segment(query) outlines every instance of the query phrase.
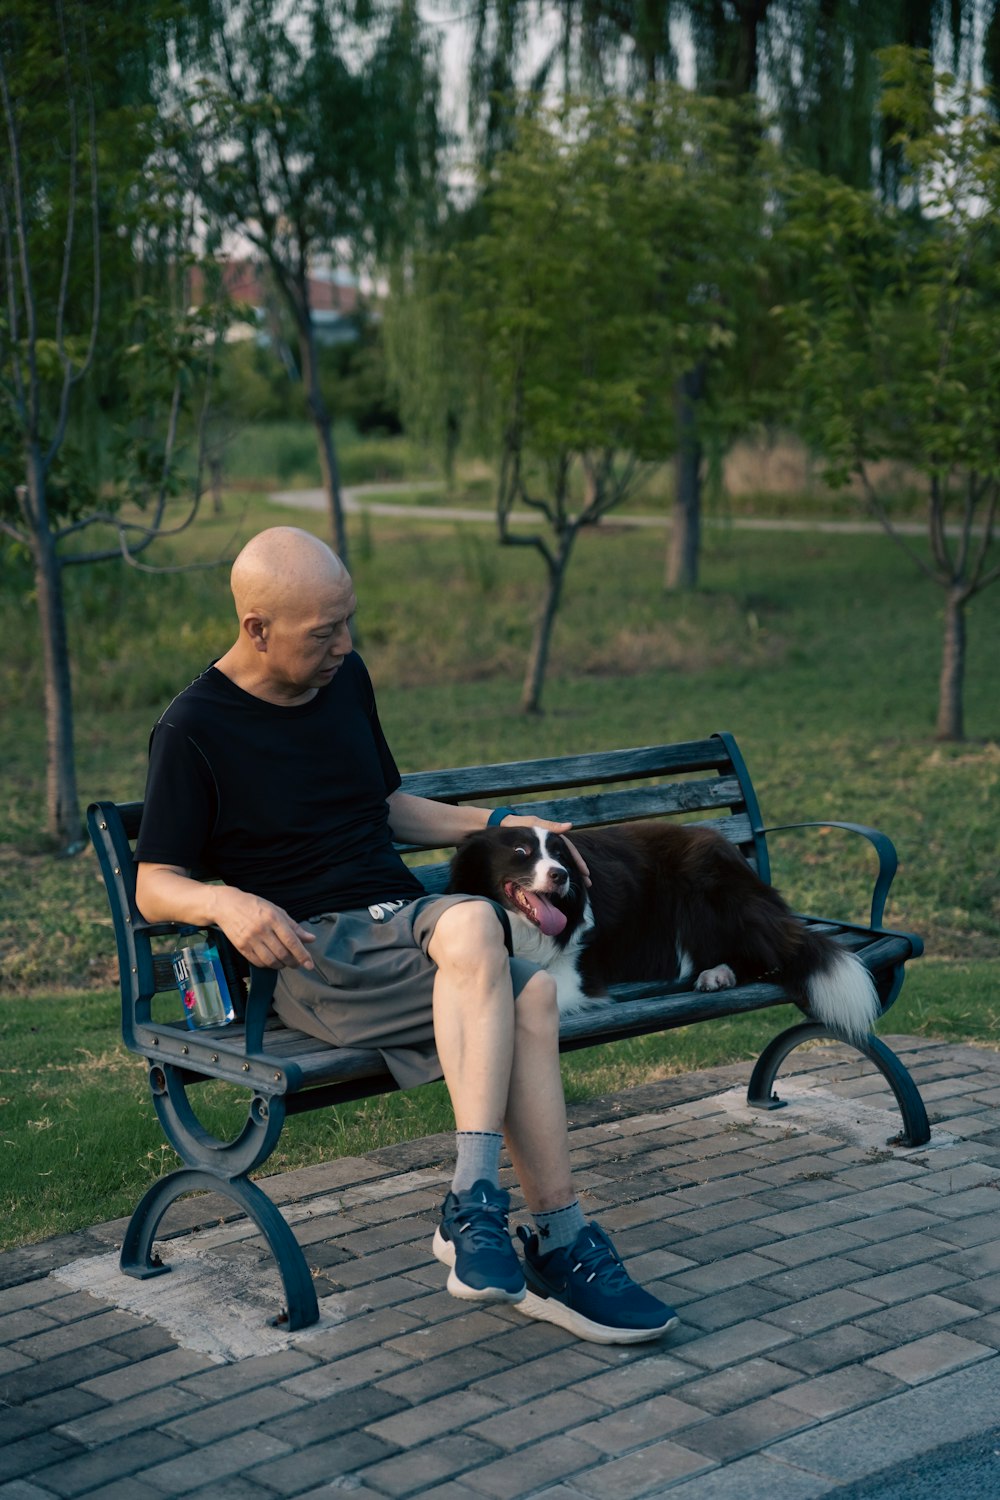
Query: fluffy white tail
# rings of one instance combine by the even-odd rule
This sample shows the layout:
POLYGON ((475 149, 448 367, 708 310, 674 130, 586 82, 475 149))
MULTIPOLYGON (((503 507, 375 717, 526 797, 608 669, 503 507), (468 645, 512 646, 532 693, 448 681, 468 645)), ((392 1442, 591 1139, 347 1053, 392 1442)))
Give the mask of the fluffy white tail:
POLYGON ((856 1043, 867 1038, 881 1012, 878 996, 870 973, 855 955, 839 949, 833 956, 832 961, 810 976, 806 986, 810 1012, 815 1019, 849 1042, 856 1043))

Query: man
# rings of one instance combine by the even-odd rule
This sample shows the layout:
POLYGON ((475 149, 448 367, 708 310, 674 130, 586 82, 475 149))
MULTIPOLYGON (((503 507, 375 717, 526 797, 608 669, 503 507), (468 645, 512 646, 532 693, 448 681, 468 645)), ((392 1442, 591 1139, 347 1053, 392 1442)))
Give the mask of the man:
POLYGON ((377 1047, 401 1087, 444 1075, 458 1130, 456 1171, 434 1238, 434 1254, 449 1266, 448 1291, 470 1301, 502 1300, 598 1342, 634 1342, 657 1337, 677 1321, 674 1312, 629 1279, 604 1231, 585 1221, 572 1186, 558 1048, 558 1011, 550 975, 508 955, 503 922, 492 902, 461 896, 429 897, 393 848, 393 840, 443 846, 492 821, 526 822, 502 811, 451 806, 406 794, 382 732, 367 671, 352 649, 350 621, 357 604, 349 574, 328 547, 306 531, 277 526, 254 537, 235 560, 231 581, 240 629, 234 645, 173 701, 153 730, 144 816, 136 850, 138 906, 146 919, 217 926, 252 964, 280 970, 273 1005, 286 1024, 341 1044, 377 1047), (534 1235, 522 1229, 523 1265, 507 1228, 508 1195, 499 1186, 499 1155, 504 1138, 535 1221, 534 1235), (211 870, 226 883, 211 885, 190 877, 192 868, 211 870))

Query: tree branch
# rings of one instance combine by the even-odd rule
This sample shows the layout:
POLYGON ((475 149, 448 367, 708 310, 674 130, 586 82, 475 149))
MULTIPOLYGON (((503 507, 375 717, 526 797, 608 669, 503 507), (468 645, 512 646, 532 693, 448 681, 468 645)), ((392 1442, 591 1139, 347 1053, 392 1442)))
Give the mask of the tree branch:
POLYGON ((933 569, 895 528, 880 499, 870 481, 863 461, 859 461, 857 468, 872 513, 888 535, 920 569, 923 573, 937 583, 947 585, 949 581, 948 577, 943 577, 933 569))

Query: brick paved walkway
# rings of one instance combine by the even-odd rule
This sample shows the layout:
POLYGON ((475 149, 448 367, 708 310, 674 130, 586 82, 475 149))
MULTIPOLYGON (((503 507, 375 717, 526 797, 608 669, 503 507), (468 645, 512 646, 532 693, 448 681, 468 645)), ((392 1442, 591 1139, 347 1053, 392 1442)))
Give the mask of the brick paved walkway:
POLYGON ((321 1328, 292 1336, 266 1326, 266 1296, 279 1294, 259 1246, 221 1200, 187 1200, 185 1233, 168 1247, 172 1275, 126 1286, 146 1315, 129 1309, 114 1282, 112 1249, 123 1225, 110 1224, 0 1257, 0 1500, 209 1496, 214 1500, 418 1495, 436 1500, 619 1500, 667 1494, 674 1500, 806 1500, 855 1486, 867 1476, 992 1429, 1000 1417, 1000 1053, 896 1038, 935 1122, 932 1145, 910 1152, 886 1146, 899 1123, 882 1080, 855 1054, 828 1048, 795 1057, 796 1076, 778 1082, 787 1110, 749 1113, 741 1103, 748 1067, 685 1076, 573 1108, 573 1157, 586 1208, 612 1231, 633 1272, 678 1307, 682 1324, 659 1344, 627 1348, 591 1346, 503 1307, 468 1311, 445 1293, 428 1245, 448 1174, 449 1140, 436 1137, 271 1180, 317 1270, 323 1317, 321 1328), (189 1276, 212 1288, 196 1329, 169 1332, 168 1288, 189 1276))

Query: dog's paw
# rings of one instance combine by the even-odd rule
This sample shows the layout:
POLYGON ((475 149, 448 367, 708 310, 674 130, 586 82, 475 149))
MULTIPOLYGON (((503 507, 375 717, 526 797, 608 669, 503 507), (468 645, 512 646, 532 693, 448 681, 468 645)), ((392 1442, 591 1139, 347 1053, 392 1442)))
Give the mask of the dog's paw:
POLYGON ((728 965, 723 964, 704 971, 698 975, 694 985, 695 990, 702 991, 714 991, 735 986, 737 982, 735 974, 728 965))

